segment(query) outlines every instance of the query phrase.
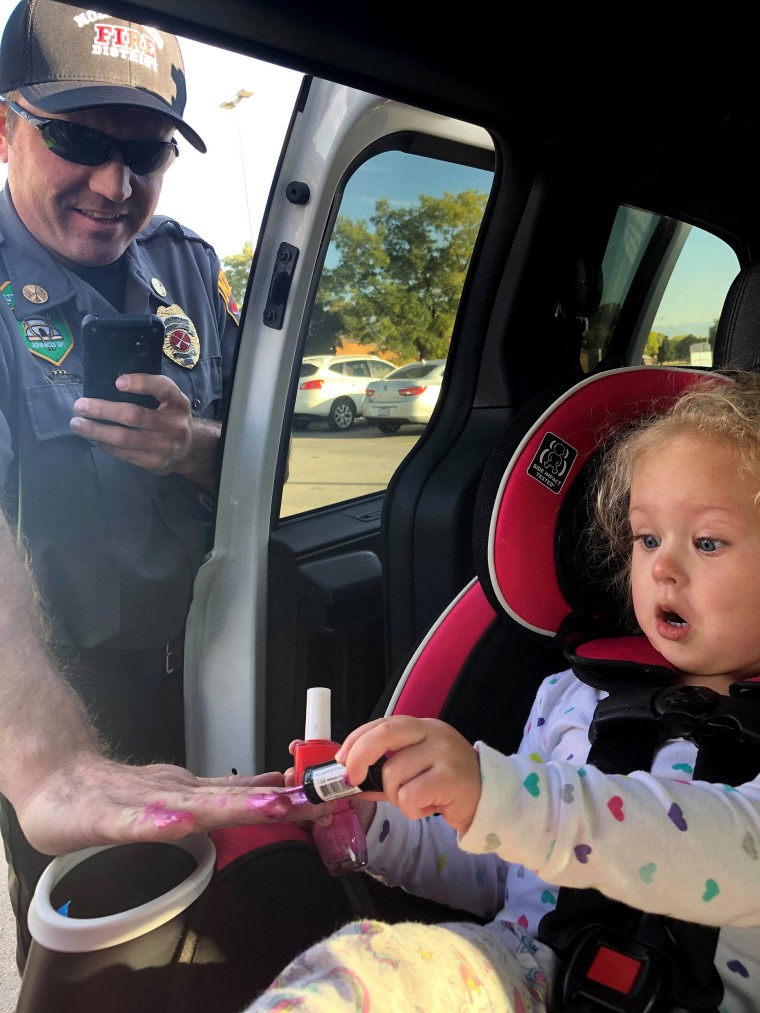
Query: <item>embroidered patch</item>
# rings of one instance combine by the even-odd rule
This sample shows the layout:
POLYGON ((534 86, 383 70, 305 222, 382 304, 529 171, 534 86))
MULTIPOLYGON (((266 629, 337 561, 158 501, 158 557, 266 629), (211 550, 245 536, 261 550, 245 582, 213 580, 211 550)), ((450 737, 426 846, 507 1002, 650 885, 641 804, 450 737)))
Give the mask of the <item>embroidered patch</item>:
POLYGON ((220 270, 218 281, 218 290, 228 312, 235 322, 239 324, 240 320, 240 310, 232 294, 231 287, 224 271, 220 270))
MULTIPOLYGON (((24 320, 17 320, 18 327, 28 349, 35 355, 55 365, 61 364, 74 346, 74 338, 63 316, 58 312, 30 317, 24 320)), ((9 281, 0 286, 0 291, 10 309, 14 310, 14 296, 11 285, 9 281)))
POLYGON ((64 360, 73 346, 74 342, 70 331, 61 316, 57 320, 48 315, 31 317, 19 322, 26 345, 33 354, 53 364, 58 364, 64 360))
POLYGON ((200 354, 200 342, 195 328, 192 322, 179 305, 173 304, 168 307, 158 307, 157 314, 164 322, 165 332, 163 351, 166 356, 176 364, 184 368, 190 369, 194 367, 198 361, 200 354))

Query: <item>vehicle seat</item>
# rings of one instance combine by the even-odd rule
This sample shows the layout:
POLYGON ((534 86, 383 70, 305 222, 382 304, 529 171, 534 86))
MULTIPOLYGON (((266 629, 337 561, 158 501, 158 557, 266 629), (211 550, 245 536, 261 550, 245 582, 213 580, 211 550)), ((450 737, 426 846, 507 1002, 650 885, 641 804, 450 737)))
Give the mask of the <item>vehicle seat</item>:
POLYGON ((740 270, 729 288, 717 326, 713 352, 713 368, 733 367, 750 370, 760 367, 760 337, 757 324, 760 320, 760 263, 752 263, 740 270))

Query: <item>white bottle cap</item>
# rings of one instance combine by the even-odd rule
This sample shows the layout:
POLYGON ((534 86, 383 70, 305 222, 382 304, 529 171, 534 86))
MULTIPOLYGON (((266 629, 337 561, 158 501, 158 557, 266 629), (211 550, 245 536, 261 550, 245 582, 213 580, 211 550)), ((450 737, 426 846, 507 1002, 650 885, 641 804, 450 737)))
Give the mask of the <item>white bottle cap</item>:
POLYGON ((305 733, 304 738, 308 741, 318 739, 331 740, 331 689, 322 687, 311 687, 307 691, 305 733))

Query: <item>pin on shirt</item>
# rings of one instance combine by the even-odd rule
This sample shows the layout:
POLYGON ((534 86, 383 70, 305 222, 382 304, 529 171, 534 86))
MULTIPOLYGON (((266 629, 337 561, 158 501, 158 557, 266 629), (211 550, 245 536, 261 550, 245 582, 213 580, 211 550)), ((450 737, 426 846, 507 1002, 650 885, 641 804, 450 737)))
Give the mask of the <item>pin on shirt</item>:
POLYGON ((29 302, 36 304, 43 304, 48 301, 49 297, 48 293, 42 286, 35 284, 28 284, 23 286, 22 293, 29 302))

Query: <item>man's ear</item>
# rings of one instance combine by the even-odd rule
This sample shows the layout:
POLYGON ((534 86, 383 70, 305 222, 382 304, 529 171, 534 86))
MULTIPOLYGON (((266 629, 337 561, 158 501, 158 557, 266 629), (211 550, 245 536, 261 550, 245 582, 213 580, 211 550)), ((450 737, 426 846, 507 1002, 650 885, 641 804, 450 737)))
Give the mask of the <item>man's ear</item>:
POLYGON ((7 119, 8 107, 6 103, 0 101, 0 162, 4 163, 8 163, 8 152, 9 142, 7 134, 7 119))

